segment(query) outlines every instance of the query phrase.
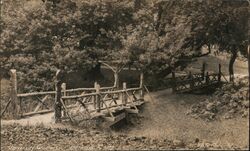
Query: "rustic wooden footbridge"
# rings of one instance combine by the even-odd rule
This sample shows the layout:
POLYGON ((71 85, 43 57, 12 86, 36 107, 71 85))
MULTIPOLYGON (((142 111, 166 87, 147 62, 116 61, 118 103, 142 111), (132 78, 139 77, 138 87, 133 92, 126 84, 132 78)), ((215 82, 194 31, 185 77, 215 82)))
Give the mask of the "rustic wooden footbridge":
POLYGON ((203 63, 200 73, 195 73, 189 72, 189 74, 185 75, 176 76, 176 74, 174 70, 172 73, 172 78, 170 79, 172 84, 172 89, 174 93, 181 93, 192 92, 204 89, 211 87, 216 87, 221 84, 221 79, 222 77, 227 81, 225 77, 221 71, 221 64, 219 64, 217 73, 211 73, 205 70, 205 63, 203 63))
POLYGON ((2 111, 1 116, 6 112, 7 108, 11 111, 13 119, 18 119, 39 114, 43 114, 51 112, 54 112, 55 121, 56 123, 60 122, 64 120, 68 120, 74 123, 80 116, 82 120, 83 119, 88 119, 101 118, 111 123, 111 125, 117 122, 126 117, 127 114, 139 114, 139 107, 145 103, 144 98, 144 93, 143 72, 140 73, 140 81, 138 87, 128 88, 126 83, 124 81, 122 87, 119 87, 118 74, 121 70, 122 67, 116 70, 110 66, 109 66, 114 72, 114 85, 109 87, 102 87, 96 81, 93 88, 88 88, 66 89, 66 83, 62 83, 62 72, 58 70, 55 77, 55 91, 42 92, 24 93, 17 93, 17 79, 16 70, 11 69, 10 73, 11 77, 10 81, 11 85, 11 92, 9 100, 4 110, 2 111))

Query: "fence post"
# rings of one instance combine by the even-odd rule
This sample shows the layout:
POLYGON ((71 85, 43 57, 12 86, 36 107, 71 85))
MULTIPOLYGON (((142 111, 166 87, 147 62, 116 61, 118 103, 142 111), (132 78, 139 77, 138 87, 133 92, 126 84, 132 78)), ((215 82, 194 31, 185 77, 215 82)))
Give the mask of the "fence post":
MULTIPOLYGON (((62 83, 61 87, 62 89, 63 96, 66 96, 66 83, 62 83)), ((61 116, 65 117, 66 115, 66 113, 64 109, 63 111, 63 115, 61 116)), ((65 102, 64 103, 65 105, 65 102)))
POLYGON ((114 73, 114 87, 118 89, 119 87, 119 76, 117 71, 115 72, 114 73))
POLYGON ((18 104, 17 91, 17 78, 16 71, 15 69, 11 69, 10 72, 11 80, 10 78, 11 84, 11 92, 10 96, 11 100, 11 107, 10 109, 11 113, 11 117, 15 119, 18 119, 19 117, 19 115, 20 109, 18 105, 19 103, 18 104))
POLYGON ((126 91, 127 87, 126 82, 123 82, 123 88, 124 92, 122 94, 122 104, 126 105, 127 103, 127 98, 126 91))
POLYGON ((100 112, 101 106, 100 93, 100 86, 96 81, 95 83, 95 88, 97 95, 96 93, 95 102, 96 102, 95 105, 96 106, 95 109, 97 108, 97 112, 100 112))
POLYGON ((140 74, 140 90, 141 88, 140 93, 140 99, 143 100, 144 100, 144 86, 143 88, 144 82, 144 75, 142 71, 140 74))
POLYGON ((219 64, 219 69, 218 78, 218 82, 221 82, 221 64, 219 64))
POLYGON ((176 72, 172 71, 172 86, 173 84, 172 89, 174 94, 176 91, 176 80, 175 73, 176 72))
POLYGON ((62 74, 60 70, 57 70, 56 74, 55 89, 56 92, 55 97, 54 109, 55 117, 55 123, 57 123, 61 122, 61 120, 62 112, 61 114, 62 109, 62 105, 60 99, 61 101, 61 94, 62 86, 61 88, 62 83, 61 78, 62 78, 62 74))

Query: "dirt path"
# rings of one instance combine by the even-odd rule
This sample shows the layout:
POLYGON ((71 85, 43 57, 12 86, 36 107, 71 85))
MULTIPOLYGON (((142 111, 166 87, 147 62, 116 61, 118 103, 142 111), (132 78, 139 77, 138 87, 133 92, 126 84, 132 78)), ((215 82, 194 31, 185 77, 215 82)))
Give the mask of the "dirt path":
POLYGON ((45 125, 49 126, 47 125, 52 125, 54 124, 53 119, 54 113, 47 113, 49 114, 44 114, 28 117, 17 120, 1 120, 1 124, 4 125, 17 123, 24 126, 28 125, 32 126, 33 125, 37 125, 41 124, 45 125))
POLYGON ((166 138, 172 140, 176 139, 181 140, 185 142, 194 142, 196 138, 206 141, 215 143, 221 146, 228 146, 232 145, 237 146, 249 146, 248 139, 249 141, 249 123, 248 119, 238 118, 233 119, 229 120, 221 119, 218 121, 207 122, 200 119, 195 119, 186 114, 191 105, 197 102, 202 101, 209 96, 190 95, 186 94, 176 95, 172 94, 170 90, 166 90, 154 93, 153 96, 155 99, 155 104, 147 103, 144 110, 142 114, 144 119, 140 125, 134 128, 130 129, 129 135, 139 136, 141 135, 152 138, 166 138))
MULTIPOLYGON (((207 71, 211 71, 218 72, 218 65, 221 64, 221 68, 222 72, 224 75, 228 75, 228 71, 229 63, 230 58, 228 58, 224 56, 220 55, 221 56, 212 56, 210 55, 208 56, 197 58, 197 61, 188 65, 189 71, 191 67, 192 68, 195 70, 200 71, 203 62, 207 63, 206 69, 207 71)), ((241 61, 243 60, 236 59, 235 63, 234 64, 234 68, 235 76, 240 75, 238 74, 244 75, 248 75, 248 66, 247 62, 241 61)))

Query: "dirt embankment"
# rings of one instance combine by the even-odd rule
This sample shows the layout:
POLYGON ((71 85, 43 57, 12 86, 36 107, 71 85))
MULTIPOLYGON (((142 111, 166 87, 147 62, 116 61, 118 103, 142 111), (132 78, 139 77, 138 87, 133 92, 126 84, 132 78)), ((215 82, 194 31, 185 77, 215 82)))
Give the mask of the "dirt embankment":
MULTIPOLYGON (((84 129, 46 128, 43 126, 31 126, 9 125, 5 125, 1 131, 1 149, 6 151, 11 150, 44 150, 48 151, 53 150, 53 151, 62 150, 129 150, 152 149, 156 150, 177 149, 223 149, 219 146, 215 146, 215 144, 200 142, 197 138, 193 143, 185 144, 184 142, 177 140, 171 141, 171 140, 156 138, 151 138, 143 136, 130 136, 126 134, 113 134, 110 132, 106 132, 100 131, 93 129, 84 129)), ((235 147, 230 146, 231 149, 235 147)), ((234 148, 237 149, 237 147, 234 148)))
POLYGON ((136 136, 141 135, 152 138, 166 138, 170 140, 179 140, 186 143, 186 144, 194 142, 195 140, 199 140, 203 142, 209 142, 224 149, 229 148, 233 149, 233 145, 239 148, 249 148, 249 121, 248 117, 235 116, 234 118, 228 119, 220 118, 220 119, 208 122, 202 118, 194 118, 187 114, 194 105, 202 102, 205 100, 210 98, 210 96, 204 95, 200 95, 184 94, 176 95, 172 94, 170 90, 165 90, 153 94, 155 101, 154 103, 147 103, 141 116, 141 119, 137 127, 132 128, 127 132, 131 136, 136 136))

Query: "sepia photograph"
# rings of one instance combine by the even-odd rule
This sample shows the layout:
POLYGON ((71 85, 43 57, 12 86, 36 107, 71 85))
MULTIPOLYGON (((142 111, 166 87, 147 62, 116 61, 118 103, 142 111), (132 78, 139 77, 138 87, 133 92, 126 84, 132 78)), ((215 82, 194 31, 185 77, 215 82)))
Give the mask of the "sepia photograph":
POLYGON ((0 129, 1 133, 0 142, 1 151, 67 151, 130 150, 249 150, 249 95, 250 85, 250 0, 0 0, 0 129))

